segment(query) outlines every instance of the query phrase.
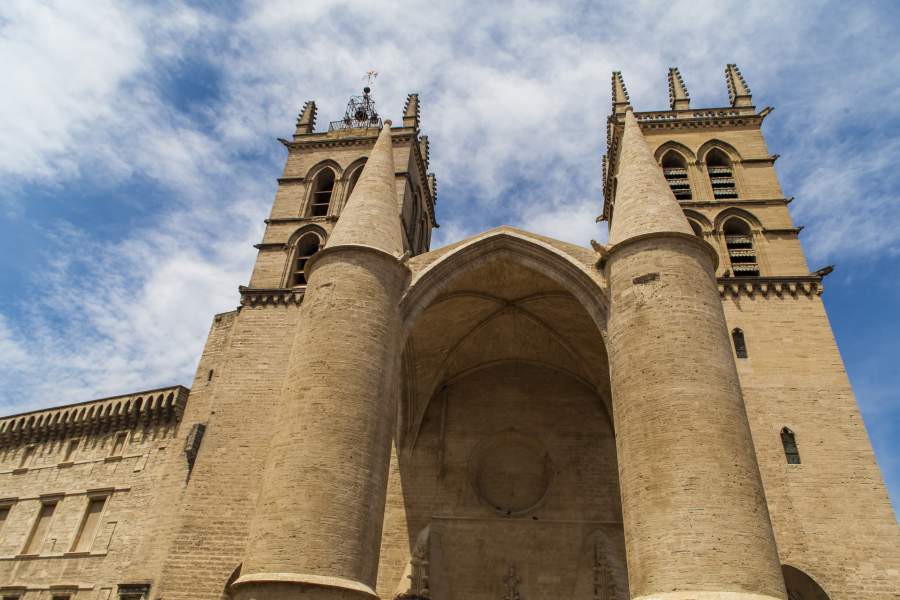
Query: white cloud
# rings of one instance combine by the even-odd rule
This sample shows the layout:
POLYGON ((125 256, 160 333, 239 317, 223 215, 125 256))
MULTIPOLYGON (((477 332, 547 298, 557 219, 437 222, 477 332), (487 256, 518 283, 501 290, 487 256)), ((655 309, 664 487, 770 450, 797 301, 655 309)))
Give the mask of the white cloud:
POLYGON ((593 223, 601 208, 600 180, 611 70, 621 68, 638 110, 666 107, 666 68, 680 65, 696 105, 726 103, 723 64, 739 62, 760 104, 782 98, 766 129, 779 140, 788 195, 797 194, 794 211, 807 227, 803 235, 817 260, 897 248, 898 215, 891 195, 898 177, 887 169, 899 146, 882 131, 881 152, 865 154, 841 142, 846 121, 877 129, 879 119, 896 118, 900 66, 871 8, 774 3, 636 2, 619 7, 517 2, 475 7, 467 3, 251 2, 238 15, 219 16, 173 4, 92 3, 90 12, 76 4, 11 2, 0 6, 0 56, 15 90, 0 97, 0 183, 9 201, 29 202, 12 190, 35 184, 59 187, 85 181, 111 187, 142 177, 173 199, 150 220, 117 240, 104 241, 51 224, 62 231, 47 252, 50 286, 32 285, 20 302, 33 308, 17 321, 0 322, 0 360, 5 359, 4 383, 9 405, 68 401, 176 381, 188 383, 213 313, 235 305, 237 285, 247 280, 262 219, 270 205, 282 155, 271 139, 290 134, 296 112, 307 98, 318 100, 320 129, 341 115, 348 95, 357 91, 368 68, 380 70, 375 94, 382 114, 398 119, 407 92, 421 92, 423 128, 432 141, 432 162, 440 183, 438 245, 504 222, 578 243, 604 238, 603 226, 593 223), (172 78, 195 62, 209 66, 219 78, 217 95, 186 111, 168 92, 172 78), (863 200, 887 218, 857 210, 860 188, 874 191, 863 200), (60 262, 54 249, 64 245, 87 259, 60 262), (30 366, 38 356, 53 367, 40 377, 30 366), (877 174, 887 182, 880 188, 870 187, 877 174))

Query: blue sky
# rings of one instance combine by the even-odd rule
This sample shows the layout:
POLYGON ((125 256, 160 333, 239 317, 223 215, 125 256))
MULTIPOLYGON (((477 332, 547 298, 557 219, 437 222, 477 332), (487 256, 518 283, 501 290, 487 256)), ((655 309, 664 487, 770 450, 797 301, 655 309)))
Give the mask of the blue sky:
POLYGON ((97 0, 87 3, 7 0, 0 5, 0 54, 6 86, 0 100, 0 411, 7 413, 175 383, 189 384, 213 314, 237 306, 237 284, 246 283, 285 154, 274 138, 290 136, 297 111, 306 99, 318 100, 320 126, 341 115, 348 95, 359 92, 365 71, 377 68, 376 98, 383 116, 399 118, 407 92, 421 93, 423 126, 432 143, 432 164, 440 183, 435 247, 504 222, 580 244, 606 236, 593 219, 601 210, 600 176, 612 69, 622 70, 637 111, 667 107, 667 67, 679 65, 696 107, 727 104, 723 67, 738 62, 760 106, 776 106, 763 127, 787 196, 797 196, 791 207, 812 269, 837 264, 826 282, 825 302, 895 507, 900 499, 900 370, 898 366, 900 287, 900 169, 900 4, 884 3, 683 2, 443 3, 363 2, 132 3, 97 0))

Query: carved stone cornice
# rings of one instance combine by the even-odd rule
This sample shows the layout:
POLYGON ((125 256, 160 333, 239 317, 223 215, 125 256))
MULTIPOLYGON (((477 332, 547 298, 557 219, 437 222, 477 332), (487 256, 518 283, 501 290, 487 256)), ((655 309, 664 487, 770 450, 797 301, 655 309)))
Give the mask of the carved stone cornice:
POLYGON ((773 296, 780 297, 789 296, 793 297, 804 296, 821 295, 823 290, 822 281, 822 276, 815 274, 801 276, 761 277, 756 276, 738 277, 718 277, 717 282, 721 298, 744 296, 751 297, 758 295, 765 297, 773 296))
POLYGON ((20 443, 52 437, 61 437, 68 434, 126 427, 136 427, 143 423, 168 421, 175 422, 180 420, 188 398, 189 389, 181 385, 100 399, 53 408, 14 415, 0 419, 0 444, 20 443))
MULTIPOLYGON (((332 132, 305 135, 294 141, 287 141, 283 144, 291 150, 299 150, 362 146, 374 145, 379 129, 371 129, 376 135, 336 135, 332 132)), ((391 130, 392 141, 397 142, 413 142, 416 131, 412 128, 395 128, 391 130)))
POLYGON ((712 207, 735 206, 752 206, 775 205, 786 205, 790 203, 791 199, 784 198, 762 199, 752 199, 733 198, 725 200, 678 200, 679 205, 683 207, 712 207))
POLYGON ((240 305, 243 307, 249 307, 253 308, 271 306, 299 306, 302 302, 305 292, 305 287, 289 288, 252 288, 241 286, 239 287, 240 297, 240 305))

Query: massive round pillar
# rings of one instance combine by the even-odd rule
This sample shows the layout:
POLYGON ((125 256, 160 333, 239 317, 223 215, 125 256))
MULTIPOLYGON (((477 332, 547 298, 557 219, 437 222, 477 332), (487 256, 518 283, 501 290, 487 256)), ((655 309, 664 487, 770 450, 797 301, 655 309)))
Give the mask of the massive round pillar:
POLYGON ((714 272, 715 251, 694 235, 646 146, 634 115, 627 109, 607 266, 611 296, 608 335, 612 392, 631 598, 670 600, 742 600, 786 597, 780 565, 714 272))

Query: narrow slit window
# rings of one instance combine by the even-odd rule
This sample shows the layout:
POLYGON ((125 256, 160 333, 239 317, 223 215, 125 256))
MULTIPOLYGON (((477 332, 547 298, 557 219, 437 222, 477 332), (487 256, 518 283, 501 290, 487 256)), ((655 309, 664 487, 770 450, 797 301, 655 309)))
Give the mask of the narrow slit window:
POLYGON ((111 451, 110 456, 121 456, 124 451, 127 439, 127 432, 121 432, 116 435, 113 446, 111 451))
POLYGON ((681 200, 692 200, 692 194, 688 177, 687 165, 685 160, 682 155, 675 151, 670 151, 662 158, 662 165, 663 173, 676 199, 681 200))
POLYGON ((737 218, 731 218, 725 224, 723 230, 730 263, 735 276, 760 276, 760 271, 756 250, 753 244, 753 236, 749 226, 744 220, 737 218))
POLYGON ((706 160, 706 164, 709 177, 713 192, 714 198, 719 199, 737 198, 737 192, 732 165, 730 160, 726 154, 718 148, 715 148, 708 153, 706 160))
POLYGON ((90 499, 84 516, 72 548, 74 552, 89 552, 93 544, 95 538, 106 501, 106 497, 98 497, 90 499))
POLYGON ((801 464, 800 457, 795 435, 793 431, 786 427, 781 430, 781 438, 786 458, 787 464, 801 464))
POLYGON ((78 439, 73 439, 68 442, 63 458, 63 462, 69 462, 73 461, 77 453, 78 448, 80 440, 78 439))
POLYGON ((737 358, 746 359, 748 356, 744 334, 742 330, 736 327, 732 332, 732 337, 735 353, 737 358))
POLYGON ((35 452, 36 446, 30 445, 25 447, 22 456, 20 460, 19 468, 24 468, 29 466, 34 456, 35 452))
POLYGON ((9 515, 11 508, 9 504, 4 506, 0 506, 0 536, 2 536, 3 528, 6 521, 9 515))
POLYGON ((292 281, 292 286, 307 285, 307 264, 310 258, 319 251, 321 242, 320 238, 315 233, 310 233, 301 237, 297 244, 295 255, 293 262, 292 281))
POLYGON ((40 508, 37 519, 33 527, 30 535, 23 551, 24 554, 39 554, 43 546, 47 536, 52 518, 56 508, 56 502, 51 503, 43 503, 40 508))
POLYGON ((316 177, 314 181, 313 190, 310 201, 310 216, 326 216, 328 213, 335 183, 335 173, 331 169, 327 168, 321 171, 316 177))

